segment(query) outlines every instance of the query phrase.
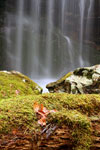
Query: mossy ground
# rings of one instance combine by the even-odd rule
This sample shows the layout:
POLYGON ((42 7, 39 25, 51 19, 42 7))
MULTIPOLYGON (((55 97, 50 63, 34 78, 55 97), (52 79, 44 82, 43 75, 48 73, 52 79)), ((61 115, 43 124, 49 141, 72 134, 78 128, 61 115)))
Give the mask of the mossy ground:
POLYGON ((34 102, 42 103, 46 108, 50 110, 55 109, 57 110, 57 113, 53 113, 47 116, 47 124, 50 123, 56 124, 56 125, 60 126, 63 124, 69 126, 72 132, 72 134, 75 146, 74 146, 76 150, 80 150, 85 149, 83 150, 88 150, 91 144, 91 133, 92 129, 91 124, 91 118, 99 113, 100 109, 100 95, 76 95, 56 93, 50 94, 51 93, 47 93, 45 94, 35 95, 19 96, 7 99, 2 99, 0 102, 0 132, 1 134, 8 133, 12 132, 13 129, 24 130, 24 132, 29 133, 33 132, 33 131, 37 132, 41 131, 41 128, 37 121, 38 121, 38 119, 35 112, 34 113, 33 106, 34 102))
POLYGON ((42 89, 34 82, 28 78, 28 77, 20 73, 16 72, 12 71, 14 72, 6 72, 0 71, 0 99, 5 98, 16 97, 17 95, 26 95, 33 94, 37 94, 41 93, 42 89), (17 93, 18 91, 18 94, 17 93))

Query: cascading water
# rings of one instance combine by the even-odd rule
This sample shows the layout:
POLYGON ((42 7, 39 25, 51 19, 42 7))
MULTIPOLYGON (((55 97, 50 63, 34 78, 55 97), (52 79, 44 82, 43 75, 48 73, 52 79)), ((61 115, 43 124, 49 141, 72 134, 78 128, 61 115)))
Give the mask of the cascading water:
POLYGON ((61 18, 62 16, 62 23, 61 21, 62 25, 61 27, 62 35, 66 40, 67 44, 68 45, 66 49, 69 57, 70 63, 70 68, 73 69, 74 68, 73 59, 74 61, 73 54, 73 50, 74 52, 73 45, 71 42, 70 36, 69 38, 67 35, 64 35, 67 28, 67 26, 66 28, 64 21, 65 23, 65 12, 68 8, 67 4, 68 6, 68 0, 66 3, 66 0, 63 0, 62 3, 62 13, 61 18), (66 8, 66 6, 67 6, 67 7, 66 8))
POLYGON ((22 45, 23 39, 23 25, 24 13, 23 15, 24 11, 23 12, 24 4, 24 0, 18 0, 18 4, 17 9, 18 9, 17 14, 18 17, 16 18, 17 20, 16 37, 15 41, 16 43, 16 45, 14 53, 15 53, 15 66, 16 70, 17 70, 21 71, 22 69, 22 51, 23 43, 22 45))
POLYGON ((92 18, 91 15, 93 13, 92 11, 94 10, 94 5, 95 3, 94 3, 94 0, 89 1, 89 7, 88 7, 88 12, 87 12, 86 33, 88 33, 86 36, 87 39, 89 39, 90 38, 90 35, 93 32, 93 24, 92 23, 90 28, 90 21, 88 21, 88 19, 90 19, 92 18), (92 12, 92 13, 91 12, 92 12))
POLYGON ((39 73, 39 62, 40 64, 39 59, 40 59, 39 56, 39 34, 40 18, 40 0, 37 0, 34 4, 34 0, 29 1, 31 2, 30 5, 30 15, 26 17, 27 16, 25 16, 29 23, 26 28, 26 34, 27 38, 25 40, 26 44, 27 43, 26 45, 27 49, 26 47, 27 56, 24 58, 27 66, 27 72, 29 72, 28 74, 32 79, 34 75, 35 79, 37 77, 38 79, 39 73), (29 17, 29 21, 28 19, 29 17))
POLYGON ((52 11, 54 6, 54 0, 51 0, 47 1, 47 11, 48 9, 47 14, 48 19, 46 31, 47 35, 46 48, 46 59, 45 57, 46 68, 49 68, 49 70, 47 69, 46 71, 46 75, 49 76, 47 77, 52 76, 52 63, 51 62, 53 53, 52 55, 52 40, 53 36, 52 38, 53 26, 53 15, 52 11))
MULTIPOLYGON (((90 22, 92 21, 87 21, 91 18, 91 14, 93 13, 91 13, 94 9, 94 0, 90 0, 92 1, 89 1, 89 5, 87 13, 87 18, 86 27, 86 31, 87 35, 86 33, 86 39, 90 39, 91 35, 93 32, 93 25, 92 23, 90 28, 90 22)), ((91 57, 91 52, 88 52, 87 55, 87 66, 89 66, 89 60, 88 62, 90 55, 91 57)))
POLYGON ((93 24, 91 24, 91 28, 89 27, 90 25, 90 21, 88 20, 90 15, 91 15, 91 11, 93 11, 94 7, 93 9, 94 1, 95 0, 92 0, 88 1, 88 5, 87 14, 85 14, 86 12, 85 13, 86 9, 86 6, 87 0, 80 0, 79 6, 80 10, 80 49, 79 53, 80 53, 79 59, 79 63, 82 68, 84 66, 84 62, 85 60, 85 65, 88 66, 89 66, 89 58, 90 54, 88 50, 87 53, 87 58, 88 59, 84 60, 82 55, 83 51, 84 40, 83 42, 84 39, 84 32, 86 32, 86 37, 85 38, 87 39, 91 38, 90 37, 91 32, 93 32, 92 28, 93 26, 93 24), (86 23, 85 21, 86 17, 88 21, 86 23))
POLYGON ((65 36, 64 36, 67 41, 68 47, 67 51, 68 51, 70 61, 73 66, 74 66, 73 61, 73 57, 74 59, 73 54, 73 49, 74 51, 73 46, 69 37, 65 36))
MULTIPOLYGON (((84 45, 83 43, 84 39, 84 32, 86 31, 89 38, 91 30, 88 34, 87 28, 89 23, 87 21, 84 27, 84 18, 89 17, 93 8, 93 4, 94 0, 89 0, 88 6, 86 8, 87 2, 86 0, 77 0, 77 4, 75 0, 48 0, 44 1, 40 0, 17 0, 14 12, 7 10, 6 13, 7 14, 5 26, 6 31, 5 34, 6 38, 7 54, 8 60, 10 60, 10 68, 24 73, 30 77, 38 83, 42 82, 49 82, 48 80, 50 79, 53 81, 54 78, 58 79, 57 78, 63 75, 77 67, 80 67, 89 65, 89 58, 86 53, 84 61, 84 51, 83 53, 84 45), (76 26, 78 26, 76 32, 75 30, 76 26), (73 37, 77 35, 77 38, 73 37), (43 81, 45 78, 47 81, 43 81), (87 11, 87 14, 84 13, 87 11), (75 17, 72 16, 75 15, 75 17)), ((87 52, 88 54, 88 49, 87 52)))
POLYGON ((85 66, 84 65, 84 62, 82 54, 83 40, 84 26, 84 18, 85 8, 85 4, 86 0, 80 0, 79 6, 80 10, 80 51, 79 62, 81 67, 85 66))

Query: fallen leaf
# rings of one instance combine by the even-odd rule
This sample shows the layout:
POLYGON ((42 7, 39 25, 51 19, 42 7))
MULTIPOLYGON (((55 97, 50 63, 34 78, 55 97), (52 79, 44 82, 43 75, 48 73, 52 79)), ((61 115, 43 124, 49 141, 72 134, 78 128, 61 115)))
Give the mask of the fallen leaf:
POLYGON ((43 126, 47 125, 46 124, 46 118, 44 118, 42 117, 39 121, 38 119, 38 123, 43 126))
POLYGON ((38 104, 36 101, 33 106, 35 112, 40 115, 40 120, 38 120, 38 123, 43 126, 47 125, 46 124, 46 120, 47 116, 49 113, 54 113, 58 111, 56 109, 48 111, 50 110, 46 109, 47 108, 42 105, 44 104, 38 104))
POLYGON ((39 110, 39 105, 36 101, 33 106, 35 112, 38 112, 39 110))
POLYGON ((46 116, 47 115, 51 112, 50 111, 46 109, 43 105, 42 103, 40 106, 39 112, 40 112, 44 115, 46 116))
POLYGON ((13 129, 12 132, 13 135, 16 135, 17 131, 17 129, 13 129))

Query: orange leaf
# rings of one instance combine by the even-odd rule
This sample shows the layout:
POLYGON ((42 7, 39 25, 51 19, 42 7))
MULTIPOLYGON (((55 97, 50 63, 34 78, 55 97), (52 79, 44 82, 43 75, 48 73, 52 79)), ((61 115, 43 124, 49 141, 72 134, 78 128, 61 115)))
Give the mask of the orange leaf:
POLYGON ((46 118, 49 113, 54 113, 58 111, 56 109, 48 111, 50 110, 46 109, 47 108, 42 105, 44 104, 38 104, 36 101, 33 106, 35 112, 39 114, 41 119, 39 120, 38 121, 39 124, 43 126, 47 125, 46 124, 46 118))
POLYGON ((38 112, 39 110, 39 105, 36 101, 33 106, 35 112, 38 112))
POLYGON ((39 121, 38 119, 38 123, 43 126, 47 125, 46 124, 46 119, 42 117, 39 121))
POLYGON ((44 111, 43 110, 44 107, 42 103, 40 106, 40 111, 44 111))
POLYGON ((17 131, 17 129, 13 129, 12 132, 13 135, 16 135, 17 131))
POLYGON ((50 112, 50 111, 46 109, 43 105, 42 103, 41 106, 41 107, 38 113, 41 112, 43 116, 44 115, 47 116, 50 112))
POLYGON ((43 112, 39 111, 38 112, 38 113, 41 117, 42 119, 42 117, 45 118, 46 118, 46 116, 43 112))
POLYGON ((47 110, 44 106, 43 111, 45 114, 46 115, 47 115, 51 112, 48 110, 47 110))

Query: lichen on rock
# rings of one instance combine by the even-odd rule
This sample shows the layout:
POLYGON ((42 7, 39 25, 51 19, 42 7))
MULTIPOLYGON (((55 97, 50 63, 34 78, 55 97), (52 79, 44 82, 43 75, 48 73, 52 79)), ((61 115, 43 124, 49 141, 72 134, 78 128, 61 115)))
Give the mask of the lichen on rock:
POLYGON ((69 87, 67 86, 65 87, 64 85, 66 78, 70 77, 73 73, 74 72, 70 72, 68 73, 61 78, 55 82, 50 83, 46 85, 46 87, 49 91, 49 92, 53 93, 56 92, 61 93, 65 92, 65 89, 68 88, 67 90, 69 91, 69 87))
POLYGON ((46 87, 48 88, 49 92, 53 92, 52 93, 56 92, 61 93, 59 92, 64 92, 74 94, 79 94, 77 93, 81 94, 85 93, 92 94, 100 94, 100 65, 94 65, 96 66, 88 67, 78 68, 74 71, 73 72, 70 76, 65 75, 65 77, 63 81, 63 77, 59 80, 62 81, 62 82, 57 81, 53 83, 48 84, 46 87))
POLYGON ((38 94, 42 93, 42 88, 33 81, 26 76, 20 73, 21 72, 14 71, 8 72, 10 71, 0 71, 0 99, 5 98, 15 97, 19 95, 23 95, 38 94))

